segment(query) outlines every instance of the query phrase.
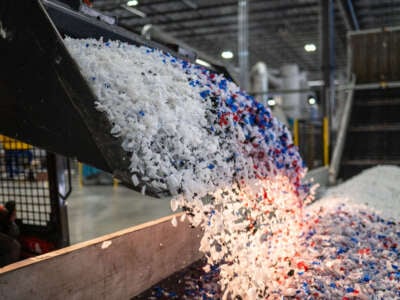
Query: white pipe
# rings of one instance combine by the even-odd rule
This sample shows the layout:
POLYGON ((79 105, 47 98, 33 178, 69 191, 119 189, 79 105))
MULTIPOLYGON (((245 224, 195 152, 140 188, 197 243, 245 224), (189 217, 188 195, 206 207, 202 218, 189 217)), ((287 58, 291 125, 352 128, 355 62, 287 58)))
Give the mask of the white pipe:
POLYGON ((249 86, 249 75, 248 64, 249 60, 248 41, 248 0, 238 0, 238 51, 239 67, 239 71, 240 85, 243 90, 248 90, 249 86))
POLYGON ((265 63, 263 62, 258 62, 252 67, 251 72, 251 92, 257 95, 255 97, 258 101, 263 102, 267 101, 268 95, 267 97, 268 87, 268 69, 265 63))
MULTIPOLYGON (((301 76, 298 65, 294 64, 286 64, 281 67, 281 71, 283 82, 283 89, 288 90, 300 90, 300 84, 301 76)), ((285 111, 289 118, 296 119, 301 117, 301 102, 300 93, 289 93, 284 95, 283 96, 283 110, 285 111)))

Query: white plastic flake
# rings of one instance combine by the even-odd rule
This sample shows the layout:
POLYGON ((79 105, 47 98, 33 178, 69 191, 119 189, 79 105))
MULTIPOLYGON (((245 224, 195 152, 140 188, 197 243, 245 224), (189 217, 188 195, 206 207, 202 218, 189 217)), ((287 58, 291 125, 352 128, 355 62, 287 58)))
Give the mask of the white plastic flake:
MULTIPOLYGON (((107 116, 112 128, 110 134, 121 139, 121 147, 130 154, 130 167, 133 185, 141 186, 144 194, 147 187, 153 191, 168 191, 175 196, 171 202, 171 209, 175 211, 180 208, 187 212, 180 219, 202 228, 204 233, 199 248, 205 255, 208 265, 204 268, 205 272, 217 272, 221 294, 207 292, 205 282, 198 291, 199 296, 190 295, 194 299, 235 299, 236 295, 243 299, 371 299, 400 299, 400 285, 399 243, 400 235, 400 167, 376 167, 328 191, 326 197, 306 208, 305 204, 312 202, 314 188, 301 182, 306 170, 287 128, 272 117, 270 111, 223 76, 152 49, 112 41, 78 40, 67 38, 64 42, 78 63, 96 98, 96 108, 107 116), (380 209, 387 219, 382 219, 374 210, 380 209)), ((170 223, 176 227, 179 220, 174 216, 170 223)))

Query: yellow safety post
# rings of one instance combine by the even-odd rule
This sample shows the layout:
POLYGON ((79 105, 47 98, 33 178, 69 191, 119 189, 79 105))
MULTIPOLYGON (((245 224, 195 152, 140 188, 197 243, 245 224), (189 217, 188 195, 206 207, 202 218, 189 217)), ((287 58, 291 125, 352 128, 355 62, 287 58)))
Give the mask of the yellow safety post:
POLYGON ((324 165, 327 166, 329 165, 329 125, 328 118, 326 117, 324 117, 323 122, 323 143, 324 161, 324 165))
POLYGON ((293 129, 293 133, 294 145, 298 147, 299 145, 299 129, 298 124, 299 126, 298 122, 299 123, 298 119, 295 119, 294 122, 293 129))
POLYGON ((79 185, 81 189, 83 186, 83 166, 81 162, 78 162, 78 169, 79 185))
POLYGON ((113 181, 113 188, 117 188, 119 184, 119 181, 118 180, 114 178, 113 181))

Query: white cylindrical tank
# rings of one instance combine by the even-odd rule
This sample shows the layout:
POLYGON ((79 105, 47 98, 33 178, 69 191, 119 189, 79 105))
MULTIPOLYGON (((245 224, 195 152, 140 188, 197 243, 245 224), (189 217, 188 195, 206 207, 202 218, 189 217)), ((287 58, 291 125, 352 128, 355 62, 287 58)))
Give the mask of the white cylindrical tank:
POLYGON ((263 62, 258 62, 252 67, 251 72, 251 91, 255 94, 255 98, 259 101, 265 104, 268 98, 267 94, 268 90, 268 70, 266 64, 263 62))
MULTIPOLYGON (((285 90, 300 90, 300 82, 301 76, 298 65, 294 64, 286 64, 281 67, 282 83, 282 88, 285 90)), ((282 104, 283 109, 289 118, 296 119, 301 117, 301 94, 298 92, 294 93, 284 93, 283 96, 283 106, 282 104)))

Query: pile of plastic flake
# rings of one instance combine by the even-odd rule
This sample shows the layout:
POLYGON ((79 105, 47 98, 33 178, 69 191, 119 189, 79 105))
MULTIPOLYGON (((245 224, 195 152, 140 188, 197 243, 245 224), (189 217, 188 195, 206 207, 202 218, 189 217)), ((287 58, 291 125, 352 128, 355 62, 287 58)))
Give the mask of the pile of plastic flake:
MULTIPOLYGON (((264 285, 264 289, 250 289, 245 293, 233 292, 225 297, 233 300, 235 295, 241 295, 241 299, 287 299, 400 299, 400 223, 383 219, 370 209, 363 206, 352 204, 336 204, 326 209, 322 206, 315 205, 306 209, 307 213, 304 217, 304 233, 291 243, 287 243, 279 251, 269 248, 257 258, 261 260, 253 279, 260 285, 264 285), (272 254, 276 261, 272 264, 265 264, 265 256, 272 254)), ((152 299, 222 299, 225 295, 212 283, 224 276, 223 269, 205 267, 202 274, 198 271, 185 273, 173 283, 162 283, 152 288, 152 299), (182 291, 175 286, 184 286, 182 291)))
POLYGON ((303 171, 303 162, 298 152, 294 147, 288 129, 271 116, 270 110, 239 89, 234 83, 202 67, 192 64, 156 50, 144 47, 138 47, 119 42, 91 40, 79 40, 66 38, 65 43, 78 64, 97 98, 96 103, 98 110, 103 111, 113 126, 111 134, 123 140, 122 148, 131 154, 131 162, 132 180, 135 185, 143 184, 155 191, 169 190, 173 195, 183 192, 187 198, 195 194, 204 195, 214 189, 227 186, 239 181, 243 184, 248 180, 284 174, 299 188, 303 171))
MULTIPOLYGON (((303 208, 313 197, 313 190, 300 184, 305 171, 302 160, 286 128, 270 115, 270 111, 222 76, 153 49, 128 45, 124 43, 68 39, 64 42, 77 61, 95 94, 97 108, 105 113, 113 126, 111 133, 122 140, 122 147, 131 154, 132 183, 180 194, 170 201, 173 212, 181 207, 188 212, 180 219, 188 218, 194 226, 200 226, 205 230, 200 249, 206 257, 205 274, 212 272, 218 280, 219 290, 199 278, 194 285, 191 278, 184 278, 180 284, 191 287, 186 299, 233 299, 237 296, 243 299, 279 299, 283 296, 301 299, 360 299, 375 295, 383 299, 399 298, 398 252, 399 224, 391 221, 384 221, 374 213, 353 204, 332 206, 328 209, 303 208)), ((158 290, 154 297, 177 297, 177 293, 158 290)), ((173 219, 173 226, 179 226, 178 220, 173 219)))
POLYGON ((383 166, 378 166, 365 170, 356 176, 337 186, 330 188, 320 201, 324 205, 330 205, 338 201, 342 202, 367 205, 373 208, 384 218, 392 218, 400 220, 400 168, 396 166, 387 165, 383 166))

